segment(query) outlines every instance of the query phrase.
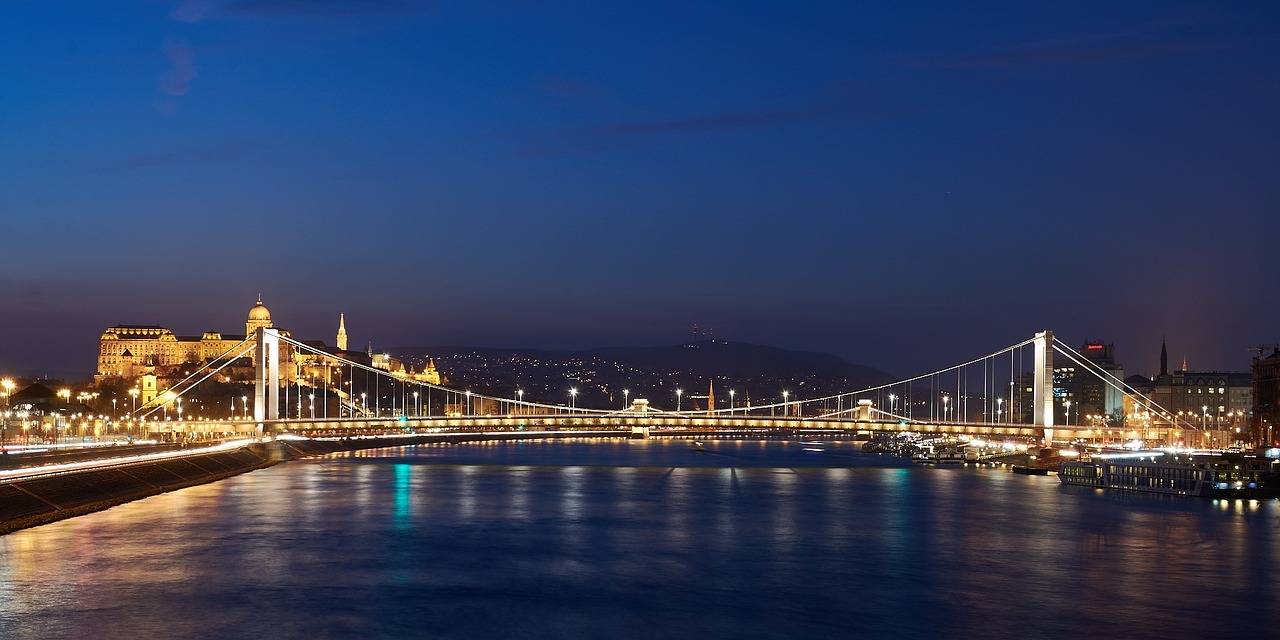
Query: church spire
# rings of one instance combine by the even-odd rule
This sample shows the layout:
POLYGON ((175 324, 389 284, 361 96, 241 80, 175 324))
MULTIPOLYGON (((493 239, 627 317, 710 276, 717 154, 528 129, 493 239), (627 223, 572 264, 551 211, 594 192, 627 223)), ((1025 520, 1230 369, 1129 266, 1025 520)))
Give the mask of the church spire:
POLYGON ((1160 357, 1160 367, 1159 376, 1168 376, 1168 359, 1165 339, 1162 336, 1162 345, 1160 357))
POLYGON ((338 349, 343 351, 347 350, 347 333, 345 327, 345 318, 344 313, 340 313, 340 323, 337 334, 336 343, 338 349))

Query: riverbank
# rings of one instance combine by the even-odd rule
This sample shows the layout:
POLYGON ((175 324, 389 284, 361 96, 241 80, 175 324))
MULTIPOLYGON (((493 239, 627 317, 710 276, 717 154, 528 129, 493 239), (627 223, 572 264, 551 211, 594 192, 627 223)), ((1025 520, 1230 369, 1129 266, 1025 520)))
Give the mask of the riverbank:
POLYGON ((77 471, 13 480, 0 484, 0 535, 97 511, 149 496, 218 480, 275 464, 263 447, 246 447, 241 449, 77 471))

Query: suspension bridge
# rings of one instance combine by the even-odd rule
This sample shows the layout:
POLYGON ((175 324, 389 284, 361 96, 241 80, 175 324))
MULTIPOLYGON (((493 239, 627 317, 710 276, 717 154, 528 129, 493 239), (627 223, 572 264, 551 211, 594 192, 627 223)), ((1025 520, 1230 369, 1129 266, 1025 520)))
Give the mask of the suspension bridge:
POLYGON ((1054 442, 1141 440, 1150 443, 1197 446, 1208 439, 1208 428, 1167 410, 1044 331, 1002 349, 947 368, 889 383, 820 397, 799 398, 782 391, 780 401, 763 404, 681 410, 678 393, 673 407, 637 397, 626 406, 608 409, 546 403, 523 400, 523 393, 498 397, 426 382, 336 354, 291 338, 270 327, 260 329, 132 413, 152 432, 266 437, 279 435, 342 437, 374 435, 503 432, 627 432, 644 437, 653 432, 688 433, 751 431, 912 432, 988 438, 1021 438, 1048 446, 1054 442), (251 416, 246 396, 240 418, 191 421, 160 419, 160 413, 210 379, 235 359, 252 356, 256 373, 251 416), (1125 398, 1121 415, 1089 415, 1087 422, 1072 424, 1070 403, 1055 396, 1055 361, 1069 365, 1125 398), (299 375, 303 367, 325 375, 299 375))

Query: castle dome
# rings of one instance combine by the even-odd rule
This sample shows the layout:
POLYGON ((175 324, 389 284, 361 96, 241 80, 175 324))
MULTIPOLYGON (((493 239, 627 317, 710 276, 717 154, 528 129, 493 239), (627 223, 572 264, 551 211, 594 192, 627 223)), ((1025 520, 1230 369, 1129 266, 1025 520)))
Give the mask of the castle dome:
POLYGON ((270 326, 271 318, 269 310, 263 305, 260 294, 257 303, 248 313, 248 321, 252 323, 266 323, 266 326, 270 326))

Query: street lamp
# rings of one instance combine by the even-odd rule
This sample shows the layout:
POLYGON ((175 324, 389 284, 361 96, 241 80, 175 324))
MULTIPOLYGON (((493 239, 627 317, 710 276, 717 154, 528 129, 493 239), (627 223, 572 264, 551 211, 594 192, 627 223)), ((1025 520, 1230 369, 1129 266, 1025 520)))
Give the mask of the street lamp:
POLYGON ((677 389, 675 390, 677 397, 677 413, 681 412, 680 411, 680 405, 682 393, 682 389, 677 389))
POLYGON ((949 411, 949 396, 943 395, 942 399, 944 407, 944 409, 942 418, 945 423, 948 417, 949 411))
POLYGON ((315 417, 314 412, 314 393, 310 393, 308 397, 309 397, 309 403, 310 417, 313 421, 315 417))
POLYGON ((521 404, 521 413, 524 413, 523 401, 523 397, 524 393, 523 389, 521 389, 517 391, 517 393, 518 397, 521 404))
POLYGON ((1207 420, 1207 412, 1208 408, 1206 404, 1202 408, 1203 415, 1202 422, 1202 437, 1204 440, 1206 446, 1208 445, 1207 420))
POLYGON ((414 390, 413 395, 415 402, 415 417, 421 415, 419 399, 419 392, 414 390))
POLYGON ((570 399, 571 397, 570 407, 571 413, 575 409, 576 405, 576 396, 577 392, 578 392, 576 388, 570 388, 570 399))
POLYGON ((729 391, 730 397, 729 413, 732 414, 734 406, 734 397, 736 392, 732 389, 729 391))
POLYGON ((623 409, 625 410, 629 404, 629 391, 628 389, 624 389, 624 405, 623 409))
POLYGON ((890 414, 896 414, 896 402, 897 396, 891 392, 888 397, 891 407, 890 414))
POLYGON ((247 396, 242 395, 242 410, 244 414, 244 417, 247 421, 247 396))
POLYGON ((466 389, 465 393, 466 405, 466 415, 471 415, 471 403, 470 399, 471 395, 471 391, 466 389))
POLYGON ((783 390, 782 394, 784 402, 783 403, 783 417, 788 417, 788 403, 789 391, 783 390))
POLYGON ((1064 401, 1066 416, 1066 426, 1070 427, 1070 408, 1072 403, 1069 399, 1064 401))
POLYGON ((997 398, 997 423, 1000 423, 1002 415, 1003 398, 997 398))

